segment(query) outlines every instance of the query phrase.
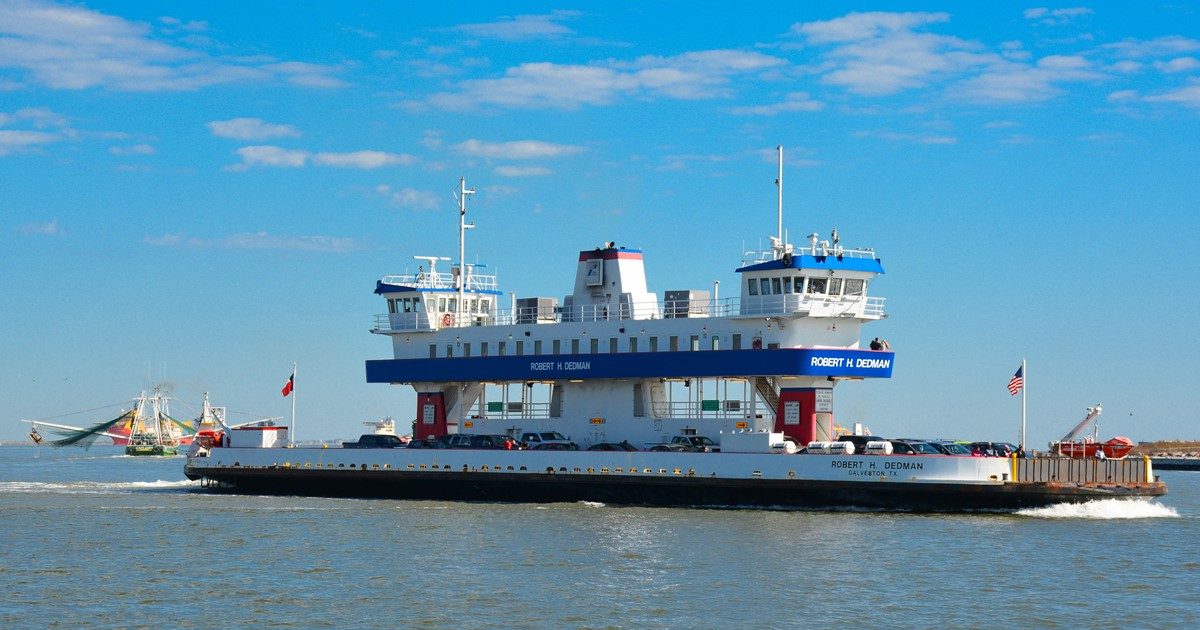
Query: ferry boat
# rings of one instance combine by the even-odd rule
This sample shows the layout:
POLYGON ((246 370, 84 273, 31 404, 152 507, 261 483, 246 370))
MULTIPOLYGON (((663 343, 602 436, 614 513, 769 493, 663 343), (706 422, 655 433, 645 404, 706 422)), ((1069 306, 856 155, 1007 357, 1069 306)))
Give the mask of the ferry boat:
POLYGON ((368 383, 411 385, 416 395, 411 444, 403 448, 291 448, 285 426, 241 427, 216 440, 201 437, 188 454, 184 473, 209 488, 245 492, 418 499, 534 502, 593 501, 616 504, 927 510, 1009 509, 1104 497, 1156 496, 1165 493, 1148 460, 1113 462, 929 455, 892 455, 889 447, 857 453, 846 443, 834 443, 834 389, 843 381, 891 377, 896 355, 888 348, 863 347, 861 326, 886 318, 885 301, 872 287, 885 268, 874 249, 844 247, 836 230, 825 240, 812 233, 802 247, 787 243, 783 229, 781 151, 778 231, 768 251, 737 266, 736 298, 694 287, 652 292, 646 284, 644 251, 612 242, 579 251, 569 259, 575 271, 573 289, 562 297, 504 295, 497 278, 466 262, 467 199, 474 192, 459 180, 458 263, 439 269, 449 258, 421 255, 417 273, 383 276, 374 289, 388 306, 371 331, 390 340, 393 358, 366 361, 368 383), (514 449, 524 435, 567 437, 514 449), (484 443, 500 448, 448 448, 484 443))

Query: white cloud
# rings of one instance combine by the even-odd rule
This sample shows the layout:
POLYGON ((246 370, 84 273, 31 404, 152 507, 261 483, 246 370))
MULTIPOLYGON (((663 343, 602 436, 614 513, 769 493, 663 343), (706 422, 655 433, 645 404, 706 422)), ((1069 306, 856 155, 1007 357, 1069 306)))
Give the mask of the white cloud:
POLYGON ((266 122, 258 118, 236 118, 234 119, 208 122, 207 126, 215 136, 243 140, 262 140, 280 137, 298 137, 302 134, 291 125, 275 124, 266 122))
POLYGON ((1128 58, 1162 57, 1175 56, 1200 50, 1200 40, 1193 39, 1180 36, 1168 36, 1147 40, 1126 39, 1120 42, 1105 45, 1104 48, 1114 51, 1120 56, 1128 58))
POLYGON ((38 129, 42 129, 50 127, 64 127, 68 124, 66 118, 47 108, 37 107, 26 107, 11 113, 0 112, 0 126, 6 126, 16 123, 26 123, 38 129))
POLYGON ((434 106, 449 109, 470 109, 483 105, 517 108, 546 108, 573 109, 586 105, 605 105, 623 97, 665 97, 681 99, 704 99, 728 96, 731 77, 785 65, 785 60, 759 53, 730 50, 693 51, 672 57, 645 56, 632 61, 607 61, 593 65, 572 65, 543 62, 522 64, 507 69, 503 77, 490 79, 472 79, 459 82, 453 91, 434 94, 427 101, 434 106))
POLYGON ((122 156, 129 155, 151 155, 155 153, 155 149, 151 145, 142 143, 128 146, 115 146, 109 148, 109 152, 114 155, 122 156))
POLYGON ((1107 101, 1111 102, 1135 101, 1139 99, 1139 91, 1126 89, 1128 90, 1120 90, 1112 92, 1107 97, 1107 101))
POLYGON ((507 177, 520 177, 543 176, 550 175, 554 172, 548 168, 539 166, 498 166, 493 170, 499 175, 507 177))
POLYGON ((864 138, 878 138, 886 141, 900 143, 911 143, 927 145, 943 145, 956 144, 959 140, 953 136, 922 134, 916 134, 896 132, 884 130, 877 130, 873 131, 861 131, 854 134, 855 137, 864 138))
POLYGON ((855 93, 865 95, 888 95, 904 90, 927 86, 937 76, 954 76, 999 58, 997 54, 985 52, 981 45, 953 37, 920 32, 916 29, 949 21, 949 15, 944 13, 894 13, 872 12, 851 14, 833 20, 795 24, 790 31, 806 38, 807 42, 814 45, 834 45, 827 55, 828 62, 823 68, 823 82, 844 87, 855 93))
POLYGON ((1158 94, 1145 96, 1144 100, 1148 102, 1159 102, 1179 104, 1187 107, 1200 108, 1200 81, 1190 85, 1166 92, 1158 94))
POLYGON ((584 147, 562 144, 557 144, 533 140, 526 140, 492 143, 481 141, 473 138, 454 146, 456 150, 466 155, 474 157, 509 159, 535 159, 566 156, 576 154, 584 151, 584 147))
POLYGON ((208 30, 206 22, 193 21, 184 23, 176 18, 158 19, 165 33, 156 33, 152 24, 132 21, 73 4, 57 4, 44 0, 16 0, 0 4, 0 68, 21 71, 25 81, 57 89, 75 90, 99 87, 120 91, 189 91, 220 84, 282 80, 303 86, 332 87, 342 83, 331 75, 341 70, 337 67, 230 56, 215 56, 196 48, 184 48, 161 40, 162 34, 181 30, 192 34, 193 46, 201 46, 208 40, 193 33, 208 30))
POLYGON ((526 41, 544 39, 557 39, 575 34, 573 30, 560 23, 575 18, 581 14, 575 11, 555 11, 549 14, 537 15, 520 15, 513 17, 505 17, 492 22, 457 25, 452 30, 474 37, 484 39, 494 39, 506 41, 526 41))
POLYGON ((891 33, 912 31, 916 27, 949 21, 950 15, 946 13, 913 12, 903 13, 869 12, 851 14, 830 20, 795 24, 790 28, 793 33, 803 35, 812 43, 817 44, 854 42, 885 37, 891 33))
POLYGON ((180 246, 203 249, 277 250, 323 253, 345 253, 361 249, 361 245, 356 238, 348 237, 337 237, 314 235, 284 235, 274 234, 264 231, 240 233, 218 238, 210 238, 186 237, 181 234, 166 234, 159 236, 144 236, 142 240, 143 244, 165 247, 176 247, 180 246))
POLYGON ((416 161, 413 155, 400 154, 377 151, 365 150, 361 151, 343 153, 323 152, 317 153, 312 156, 313 163, 317 165, 344 168, 372 169, 395 165, 409 165, 416 161))
POLYGON ((181 244, 183 241, 183 236, 180 234, 164 234, 160 236, 144 236, 142 240, 144 244, 159 246, 175 246, 181 244))
POLYGON ((325 253, 343 253, 360 249, 356 239, 348 237, 276 235, 263 231, 258 232, 235 234, 216 241, 215 245, 222 248, 235 249, 283 250, 325 253))
POLYGON ((284 148, 271 145, 257 145, 239 148, 235 153, 242 159, 240 163, 228 166, 227 170, 244 171, 256 166, 286 168, 302 168, 311 162, 312 165, 339 168, 354 168, 367 170, 396 165, 409 165, 416 161, 412 155, 368 150, 342 153, 336 152, 324 152, 312 153, 305 150, 284 148))
POLYGON ((1200 61, 1193 57, 1178 57, 1165 62, 1155 62, 1155 68, 1162 72, 1170 74, 1194 70, 1200 67, 1200 61))
POLYGON ((1051 9, 1043 7, 1027 9, 1022 13, 1025 19, 1033 21, 1046 25, 1062 25, 1067 23, 1080 16, 1093 14, 1093 10, 1085 7, 1078 7, 1055 9, 1051 9))
POLYGON ((1097 81, 1105 78, 1087 58, 1080 56, 1051 55, 1040 59, 1034 65, 1004 61, 999 61, 989 65, 983 73, 962 83, 955 91, 969 99, 986 101, 1019 102, 1045 100, 1058 95, 1063 91, 1056 84, 1068 82, 1097 81))
POLYGON ((1009 120, 998 120, 996 121, 990 121, 984 124, 984 129, 1004 129, 1022 126, 1018 122, 1009 120))
POLYGON ((376 195, 385 199, 391 206, 410 208, 417 210, 435 210, 440 207, 443 196, 430 192, 408 188, 394 189, 387 185, 379 184, 374 191, 376 195))
POLYGON ((61 236, 65 235, 65 231, 62 227, 57 219, 42 223, 27 223, 19 227, 18 230, 22 235, 43 236, 61 236))
POLYGON ((60 141, 61 137, 57 134, 38 131, 10 130, 0 130, 0 156, 23 152, 38 146, 60 141))
POLYGON ((786 112, 807 111, 818 111, 824 107, 820 101, 812 100, 806 92, 794 92, 786 96, 784 101, 768 105, 737 107, 732 109, 732 113, 736 115, 760 115, 771 116, 786 112))
POLYGON ((301 150, 291 150, 269 145, 246 146, 238 149, 234 152, 242 159, 242 163, 228 167, 232 170, 246 170, 255 166, 260 166, 290 168, 299 168, 305 166, 310 154, 301 150))

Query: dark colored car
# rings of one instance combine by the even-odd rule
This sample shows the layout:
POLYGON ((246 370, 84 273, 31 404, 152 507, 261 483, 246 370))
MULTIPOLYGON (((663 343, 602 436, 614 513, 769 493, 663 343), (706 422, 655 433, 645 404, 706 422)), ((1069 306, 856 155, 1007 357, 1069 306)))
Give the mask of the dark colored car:
POLYGON ((1014 445, 1007 443, 983 442, 973 442, 966 446, 974 453, 988 457, 1007 457, 1013 453, 1016 449, 1014 445))
POLYGON ((590 446, 585 450, 594 451, 621 451, 632 452, 640 450, 627 441, 625 441, 618 443, 600 443, 590 446))
POLYGON ((973 455, 972 451, 965 445, 958 442, 947 440, 937 440, 930 443, 947 455, 962 456, 969 456, 973 455))
POLYGON ((547 442, 528 447, 528 450, 548 451, 548 450, 561 451, 574 451, 579 450, 579 446, 573 443, 547 442))
POLYGON ((437 439, 430 438, 421 440, 415 439, 407 443, 407 448, 445 449, 449 448, 447 442, 437 439))
POLYGON ((943 453, 935 447, 927 442, 916 440, 889 440, 893 447, 893 455, 938 455, 943 453))
POLYGON ((696 449, 690 446, 683 444, 657 444, 647 449, 650 451, 656 451, 661 452, 665 451, 670 452, 696 452, 696 449))
POLYGON ((878 436, 864 435, 845 435, 838 438, 836 441, 849 442, 854 444, 854 454, 861 454, 865 452, 865 446, 867 442, 874 441, 887 441, 886 439, 878 436))
POLYGON ((385 434, 363 434, 356 442, 343 442, 342 448, 357 448, 361 449, 372 448, 398 448, 406 446, 401 438, 395 435, 385 434))
POLYGON ((515 440, 507 436, 495 435, 459 434, 450 436, 449 447, 456 449, 501 449, 512 450, 516 444, 515 440))

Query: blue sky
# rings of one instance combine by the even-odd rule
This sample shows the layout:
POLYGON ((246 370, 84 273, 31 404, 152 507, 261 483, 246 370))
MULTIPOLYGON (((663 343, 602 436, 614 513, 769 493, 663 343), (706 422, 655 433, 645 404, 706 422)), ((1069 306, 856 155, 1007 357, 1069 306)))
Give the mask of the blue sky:
POLYGON ((872 289, 888 298, 889 318, 864 332, 888 338, 898 355, 893 380, 842 385, 836 393, 836 416, 890 434, 1015 440, 1020 404, 1004 387, 1023 356, 1028 358, 1030 445, 1059 437, 1095 402, 1105 403, 1102 432, 1144 439, 1200 437, 1192 354, 1199 340, 1192 258, 1200 248, 1200 5, 1193 3, 1008 4, 782 3, 458 3, 452 12, 413 3, 55 2, 0 0, 0 439, 22 437, 20 418, 45 417, 120 401, 164 377, 181 399, 195 404, 204 390, 235 411, 284 416, 290 409, 278 392, 296 360, 301 438, 355 435, 363 422, 390 414, 403 424, 414 415, 409 389, 365 384, 363 360, 390 356, 388 340, 366 332, 384 303, 371 293, 377 277, 416 268, 411 255, 451 255, 457 246, 452 191, 462 175, 474 189, 469 256, 492 267, 506 291, 561 297, 572 286, 575 252, 609 240, 645 250, 651 290, 732 287, 742 248, 763 245, 775 228, 774 145, 786 146, 785 223, 794 240, 837 227, 846 245, 875 247, 889 272, 872 289))

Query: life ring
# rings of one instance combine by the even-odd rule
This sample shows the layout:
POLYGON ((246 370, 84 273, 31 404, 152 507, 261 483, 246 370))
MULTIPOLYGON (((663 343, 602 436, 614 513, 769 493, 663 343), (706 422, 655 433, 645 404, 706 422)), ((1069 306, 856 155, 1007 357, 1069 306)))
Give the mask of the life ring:
POLYGON ((442 322, 442 326, 450 326, 452 322, 452 317, 449 313, 443 315, 442 322))

